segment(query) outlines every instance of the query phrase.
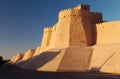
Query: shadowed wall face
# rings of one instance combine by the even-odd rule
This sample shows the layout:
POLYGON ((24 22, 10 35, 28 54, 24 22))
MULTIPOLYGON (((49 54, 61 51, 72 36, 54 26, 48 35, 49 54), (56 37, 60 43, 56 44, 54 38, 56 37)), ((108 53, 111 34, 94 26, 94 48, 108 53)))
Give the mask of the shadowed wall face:
POLYGON ((70 47, 66 49, 65 48, 65 52, 60 64, 58 68, 58 71, 87 71, 89 68, 90 61, 92 53, 92 50, 94 49, 90 48, 76 47, 70 47))
POLYGON ((15 58, 13 62, 14 63, 16 63, 17 62, 23 58, 24 54, 18 53, 15 58))

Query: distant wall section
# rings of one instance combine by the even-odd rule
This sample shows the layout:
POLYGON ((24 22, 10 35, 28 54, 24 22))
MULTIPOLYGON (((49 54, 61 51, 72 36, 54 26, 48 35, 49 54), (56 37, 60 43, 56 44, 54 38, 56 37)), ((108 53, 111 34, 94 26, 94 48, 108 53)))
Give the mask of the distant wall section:
POLYGON ((42 37, 41 49, 40 48, 41 51, 45 49, 50 43, 52 32, 52 27, 46 27, 48 28, 44 28, 43 39, 42 37))

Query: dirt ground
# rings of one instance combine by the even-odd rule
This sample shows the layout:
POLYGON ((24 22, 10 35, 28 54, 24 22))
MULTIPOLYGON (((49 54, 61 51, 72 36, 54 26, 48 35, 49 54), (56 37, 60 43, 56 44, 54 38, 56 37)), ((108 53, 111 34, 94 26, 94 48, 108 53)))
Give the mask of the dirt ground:
POLYGON ((120 79, 120 75, 116 74, 112 74, 100 73, 92 73, 88 72, 90 73, 86 72, 42 72, 27 70, 21 70, 11 71, 7 70, 9 71, 5 70, 7 71, 0 71, 0 79, 120 79))
POLYGON ((0 79, 120 79, 120 74, 112 74, 108 73, 92 72, 45 72, 41 71, 29 70, 24 70, 19 68, 19 67, 12 65, 6 65, 4 66, 0 66, 0 79))

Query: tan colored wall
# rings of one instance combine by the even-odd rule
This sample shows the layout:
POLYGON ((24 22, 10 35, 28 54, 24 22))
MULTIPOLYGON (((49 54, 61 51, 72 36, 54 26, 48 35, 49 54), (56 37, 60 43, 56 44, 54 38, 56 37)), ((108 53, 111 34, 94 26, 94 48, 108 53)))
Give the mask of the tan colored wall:
POLYGON ((93 45, 94 41, 93 43, 93 31, 94 27, 93 27, 95 23, 103 22, 102 21, 102 13, 90 12, 89 11, 89 6, 88 6, 86 7, 86 5, 84 6, 82 4, 82 8, 81 9, 81 5, 80 8, 78 8, 76 7, 72 9, 68 9, 60 11, 59 14, 59 19, 57 24, 53 27, 54 29, 54 33, 52 33, 51 42, 50 40, 50 45, 54 47, 54 48, 58 48, 72 46, 86 46, 93 45), (83 10, 83 9, 85 6, 87 10, 83 10))
POLYGON ((56 30, 57 24, 55 24, 52 29, 52 33, 50 43, 47 49, 55 48, 55 40, 57 35, 56 30))
POLYGON ((119 38, 120 30, 120 21, 112 21, 110 22, 106 22, 99 24, 96 25, 97 33, 97 37, 96 44, 111 44, 120 43, 120 36, 119 38))
MULTIPOLYGON (((118 65, 119 67, 119 55, 120 57, 119 53, 120 49, 120 44, 109 44, 107 45, 97 45, 93 47, 93 51, 90 63, 89 69, 92 70, 90 69, 95 70, 99 70, 103 72, 110 72, 117 71, 116 68, 118 65)), ((119 72, 117 73, 120 73, 120 70, 118 69, 119 72)))
POLYGON ((94 41, 93 40, 93 31, 94 27, 93 27, 95 23, 103 22, 102 21, 102 13, 90 12, 89 13, 90 9, 90 6, 88 5, 80 5, 76 7, 71 9, 66 9, 59 12, 58 21, 53 27, 54 28, 45 28, 44 30, 43 39, 42 37, 41 51, 48 49, 55 48, 65 48, 71 46, 86 46, 93 45, 94 41))
MULTIPOLYGON (((63 50, 55 57, 52 60, 46 63, 45 65, 43 65, 42 67, 37 68, 37 71, 57 71, 63 57, 64 56, 65 50, 63 50)), ((53 49, 54 50, 54 49, 53 49)), ((50 51, 49 51, 50 52, 50 51)), ((54 52, 55 52, 55 51, 54 52)))
POLYGON ((24 54, 18 53, 15 57, 14 61, 12 62, 15 63, 19 61, 23 58, 24 54))
POLYGON ((58 21, 58 22, 53 28, 54 32, 53 30, 52 37, 50 43, 51 46, 50 47, 52 46, 52 48, 62 48, 70 46, 69 45, 69 33, 70 27, 69 29, 70 23, 70 17, 66 17, 63 19, 58 21))
POLYGON ((104 72, 115 73, 120 73, 120 67, 119 69, 120 65, 120 50, 116 52, 115 53, 108 61, 108 62, 105 63, 103 67, 102 67, 100 71, 104 72))
MULTIPOLYGON (((41 46, 40 48, 39 46, 35 52, 34 56, 30 55, 29 57, 29 53, 26 53, 23 59, 30 58, 30 59, 22 63, 20 62, 16 64, 22 68, 29 69, 34 69, 48 71, 57 71, 55 70, 62 71, 81 71, 92 70, 96 69, 101 71, 103 72, 107 72, 120 73, 120 69, 116 69, 120 67, 119 66, 120 54, 119 55, 120 49, 120 39, 119 35, 120 29, 120 21, 109 22, 105 22, 103 23, 102 17, 102 13, 90 12, 90 8, 89 5, 80 5, 76 7, 71 9, 68 9, 60 11, 58 18, 59 18, 57 23, 52 27, 54 28, 45 28, 44 31, 41 46), (96 43, 96 45, 92 47, 87 47, 85 46, 90 46, 94 44, 96 43), (97 24, 95 23, 100 23, 101 21, 101 24, 97 24), (64 48, 66 48, 62 51, 60 51, 64 48)), ((17 61, 21 60, 23 55, 18 54, 15 58, 13 62, 17 62, 17 61)))
POLYGON ((38 46, 36 49, 36 50, 33 56, 35 56, 39 54, 41 47, 42 46, 38 46))
POLYGON ((91 59, 92 51, 93 49, 88 47, 84 47, 75 46, 71 47, 70 47, 66 49, 65 48, 65 52, 60 64, 58 68, 58 71, 88 71, 89 67, 90 57, 91 59))
POLYGON ((48 28, 44 28, 43 39, 42 37, 41 49, 40 48, 41 51, 45 50, 45 49, 50 43, 52 32, 52 27, 46 27, 48 28))
POLYGON ((24 60, 24 61, 30 58, 34 55, 35 51, 35 49, 30 49, 26 52, 25 53, 25 54, 22 60, 24 60))
POLYGON ((13 62, 14 61, 16 56, 13 56, 10 61, 13 62))
POLYGON ((54 71, 56 70, 58 66, 63 55, 63 53, 60 53, 61 49, 57 49, 56 51, 56 49, 53 51, 54 50, 50 51, 52 50, 42 52, 39 54, 35 56, 28 60, 27 60, 24 62, 17 63, 17 66, 21 67, 19 68, 28 69, 37 69, 39 72, 39 70, 54 71))

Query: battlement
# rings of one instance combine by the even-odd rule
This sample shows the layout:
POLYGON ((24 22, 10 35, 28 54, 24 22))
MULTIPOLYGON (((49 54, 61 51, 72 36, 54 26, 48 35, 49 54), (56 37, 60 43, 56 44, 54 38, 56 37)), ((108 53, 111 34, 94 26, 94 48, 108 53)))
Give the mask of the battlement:
POLYGON ((95 25, 98 27, 106 25, 116 25, 120 24, 120 23, 119 19, 118 21, 111 21, 98 23, 95 25))
POLYGON ((54 27, 46 27, 45 29, 44 27, 44 32, 52 32, 52 28, 54 27))
POLYGON ((80 9, 74 8, 76 9, 72 9, 70 8, 71 9, 66 9, 59 12, 59 19, 64 17, 67 16, 73 16, 80 15, 80 9))
POLYGON ((90 10, 90 5, 82 4, 78 5, 73 9, 80 9, 81 11, 85 11, 89 12, 90 10))
POLYGON ((93 18, 96 16, 100 17, 101 20, 102 18, 102 13, 100 12, 90 12, 90 6, 89 5, 85 5, 81 4, 83 5, 79 5, 73 8, 61 10, 59 13, 59 19, 66 18, 64 17, 77 16, 82 16, 80 17, 88 16, 86 17, 91 16, 93 18))
POLYGON ((96 44, 111 44, 120 43, 120 39, 118 35, 120 32, 120 21, 111 21, 109 22, 104 22, 96 24, 97 36, 96 44), (112 37, 112 38, 111 39, 111 37, 112 37))
POLYGON ((28 49, 29 53, 31 51, 35 51, 35 49, 28 49))

